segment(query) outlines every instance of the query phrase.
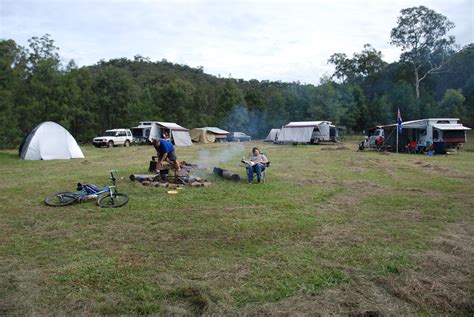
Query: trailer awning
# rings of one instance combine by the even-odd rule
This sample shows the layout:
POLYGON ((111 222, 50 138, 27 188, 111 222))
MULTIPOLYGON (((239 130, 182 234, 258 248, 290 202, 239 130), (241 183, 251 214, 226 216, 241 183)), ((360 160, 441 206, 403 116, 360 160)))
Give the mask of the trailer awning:
POLYGON ((187 131, 189 130, 175 123, 167 122, 157 122, 157 124, 161 125, 161 126, 166 128, 170 130, 181 131, 187 131))
POLYGON ((285 142, 310 143, 312 135, 314 128, 315 127, 283 127, 280 132, 279 136, 278 137, 278 141, 285 142))
POLYGON ((202 128, 212 133, 217 134, 229 134, 229 132, 225 130, 215 127, 206 127, 202 128))
POLYGON ((443 130, 443 131, 454 130, 462 130, 466 131, 467 130, 471 130, 471 128, 466 127, 460 124, 435 124, 432 126, 436 129, 443 130))
POLYGON ((177 146, 190 146, 192 145, 192 141, 190 137, 190 135, 188 131, 181 131, 173 130, 171 131, 174 143, 177 146))

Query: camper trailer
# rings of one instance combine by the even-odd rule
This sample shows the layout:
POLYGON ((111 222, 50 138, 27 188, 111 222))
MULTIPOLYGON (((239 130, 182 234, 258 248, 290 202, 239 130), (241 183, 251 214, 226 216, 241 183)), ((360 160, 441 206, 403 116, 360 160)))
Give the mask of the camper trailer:
MULTIPOLYGON (((430 118, 403 122, 402 125, 402 131, 398 138, 398 148, 399 152, 405 151, 410 141, 416 141, 417 149, 422 148, 431 147, 434 152, 438 154, 443 154, 452 149, 458 148, 462 144, 466 142, 466 131, 471 129, 462 125, 457 118, 430 118)), ((376 141, 381 138, 383 140, 384 148, 395 151, 397 146, 397 124, 390 124, 392 125, 380 126, 368 130, 368 143, 369 147, 376 147, 376 141)))
POLYGON ((284 126, 282 128, 278 136, 278 143, 295 143, 316 144, 327 141, 336 142, 339 136, 339 132, 336 126, 329 121, 305 121, 301 122, 291 122, 284 126))
POLYGON ((168 139, 172 141, 175 145, 180 146, 188 146, 193 145, 189 134, 189 130, 175 123, 166 122, 150 121, 144 121, 140 122, 138 126, 131 129, 134 138, 134 142, 139 143, 145 143, 150 141, 154 138, 159 138, 168 139))

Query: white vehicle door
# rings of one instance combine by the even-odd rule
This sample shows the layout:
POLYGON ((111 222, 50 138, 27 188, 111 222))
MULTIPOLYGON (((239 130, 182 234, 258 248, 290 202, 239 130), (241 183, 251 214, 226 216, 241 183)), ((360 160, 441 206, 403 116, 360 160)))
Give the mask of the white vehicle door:
POLYGON ((124 131, 120 131, 116 134, 117 138, 117 144, 124 144, 126 139, 126 132, 124 131))

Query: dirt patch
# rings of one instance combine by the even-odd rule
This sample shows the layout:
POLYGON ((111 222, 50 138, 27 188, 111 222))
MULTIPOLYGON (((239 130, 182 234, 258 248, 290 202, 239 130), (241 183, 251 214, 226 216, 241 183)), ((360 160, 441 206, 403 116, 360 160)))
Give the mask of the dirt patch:
MULTIPOLYGON (((399 275, 395 274, 383 277, 370 277, 358 272, 350 272, 350 282, 334 288, 325 289, 320 293, 312 296, 300 294, 274 303, 262 305, 255 304, 245 307, 239 313, 250 315, 292 315, 296 312, 300 315, 322 316, 333 315, 362 316, 409 315, 425 312, 444 314, 448 313, 472 315, 474 311, 474 280, 473 276, 474 260, 474 224, 471 222, 449 225, 433 242, 431 249, 414 257, 417 264, 414 269, 403 270, 399 275)), ((351 231, 339 232, 344 244, 352 238, 351 231)), ((322 228, 321 233, 329 233, 332 228, 322 228)), ((231 311, 220 310, 219 313, 230 313, 231 311)))
POLYGON ((365 169, 360 167, 354 166, 351 167, 347 170, 353 173, 361 173, 365 171, 365 169))
POLYGON ((42 273, 38 270, 19 269, 20 265, 14 260, 0 257, 0 315, 34 315, 37 310, 35 307, 35 302, 39 295, 40 291, 40 287, 44 282, 42 273))
POLYGON ((474 314, 474 308, 474 226, 473 222, 450 225, 439 237, 434 240, 432 249, 415 257, 417 264, 416 269, 406 270, 395 279, 386 279, 382 282, 390 293, 422 310, 436 309, 436 311, 446 313, 459 313, 474 314))
POLYGON ((349 148, 345 146, 337 146, 335 147, 323 147, 322 146, 321 151, 336 151, 345 150, 349 150, 349 148))
POLYGON ((468 180, 474 179, 474 174, 472 173, 466 172, 462 172, 448 168, 443 166, 437 165, 433 163, 428 163, 421 161, 415 161, 414 164, 429 170, 433 171, 437 171, 443 174, 444 175, 452 177, 466 179, 470 179, 468 180))
POLYGON ((355 225, 342 224, 344 225, 326 225, 322 226, 318 233, 312 239, 312 244, 317 248, 321 247, 360 246, 364 244, 367 240, 365 236, 360 232, 358 227, 355 225))
POLYGON ((312 296, 296 296, 276 303, 268 304, 262 306, 254 305, 248 307, 244 310, 244 314, 259 316, 262 315, 292 315, 298 312, 297 315, 320 316, 336 315, 357 316, 378 316, 408 314, 413 312, 413 308, 407 303, 388 294, 386 290, 375 283, 363 278, 355 277, 349 283, 339 286, 341 287, 326 290, 320 294, 312 296))

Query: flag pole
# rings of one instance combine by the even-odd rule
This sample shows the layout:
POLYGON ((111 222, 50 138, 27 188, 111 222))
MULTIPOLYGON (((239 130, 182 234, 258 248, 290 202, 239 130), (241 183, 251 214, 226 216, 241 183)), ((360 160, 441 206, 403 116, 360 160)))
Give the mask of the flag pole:
POLYGON ((398 155, 399 149, 399 135, 402 129, 402 120, 400 112, 400 110, 398 107, 397 116, 397 121, 396 128, 397 132, 396 137, 396 152, 398 155))
POLYGON ((397 122, 396 131, 397 129, 396 133, 397 131, 396 136, 396 152, 398 155, 398 151, 399 137, 399 129, 398 124, 397 122))

